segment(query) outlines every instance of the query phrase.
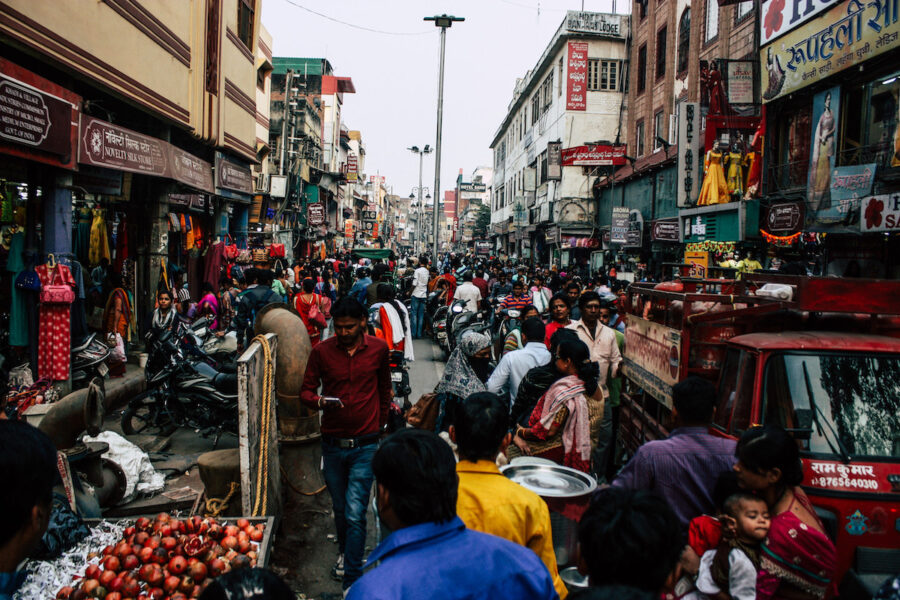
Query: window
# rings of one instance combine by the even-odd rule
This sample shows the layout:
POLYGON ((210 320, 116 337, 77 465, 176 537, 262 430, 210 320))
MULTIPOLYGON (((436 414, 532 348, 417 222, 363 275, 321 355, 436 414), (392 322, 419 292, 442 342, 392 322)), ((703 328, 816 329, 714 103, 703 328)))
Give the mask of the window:
POLYGON ((705 42, 709 42, 716 38, 718 34, 719 8, 718 0, 706 0, 706 23, 705 42))
POLYGON ((637 82, 637 91, 640 95, 645 89, 646 77, 647 50, 646 43, 639 48, 638 55, 637 82))
POLYGON ((666 65, 666 58, 667 27, 664 27, 657 32, 656 57, 656 79, 660 79, 665 75, 666 65))
POLYGON ((559 73, 558 84, 558 96, 562 97, 563 87, 564 75, 563 73, 564 69, 563 58, 561 57, 558 62, 558 69, 559 73))
POLYGON ((616 91, 618 87, 618 71, 619 61, 601 61, 600 76, 600 89, 607 91, 616 91))
POLYGON ((678 43, 677 70, 679 74, 686 72, 688 68, 690 44, 690 8, 686 8, 683 12, 679 22, 678 43))
POLYGON ((538 183, 542 184, 547 181, 548 167, 548 154, 546 150, 540 154, 538 162, 539 167, 539 176, 538 183))
POLYGON ((540 116, 541 112, 540 93, 539 89, 532 98, 531 105, 531 125, 535 124, 538 120, 540 116))
POLYGON ((588 72, 587 89, 590 91, 594 91, 599 90, 599 73, 600 61, 597 59, 589 59, 588 64, 588 72))
POLYGON ((643 120, 636 123, 635 132, 635 146, 637 149, 637 156, 643 156, 645 147, 644 146, 644 134, 645 124, 643 120))
POLYGON ((238 36, 247 48, 253 50, 254 21, 254 11, 255 5, 254 0, 238 0, 238 36))
POLYGON ((750 0, 746 0, 735 5, 735 21, 738 22, 743 21, 753 10, 753 2, 750 0))
POLYGON ((639 9, 640 19, 642 20, 646 17, 647 13, 647 8, 649 0, 637 0, 637 5, 638 3, 639 9))
POLYGON ((652 146, 656 150, 662 146, 660 139, 665 139, 664 133, 668 133, 663 130, 664 112, 661 110, 654 114, 654 128, 653 132, 654 138, 652 146))
POLYGON ((548 110, 552 102, 553 74, 552 70, 549 75, 546 79, 542 87, 542 112, 548 110))

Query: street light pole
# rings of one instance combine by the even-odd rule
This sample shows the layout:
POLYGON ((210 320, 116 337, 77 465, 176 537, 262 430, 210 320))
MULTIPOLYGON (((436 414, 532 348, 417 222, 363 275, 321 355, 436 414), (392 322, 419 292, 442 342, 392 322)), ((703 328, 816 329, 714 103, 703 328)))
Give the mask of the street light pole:
POLYGON ((421 150, 416 146, 409 147, 408 150, 419 155, 420 161, 418 195, 418 204, 417 235, 418 239, 417 252, 424 252, 424 247, 426 244, 426 239, 423 226, 424 209, 423 204, 423 188, 422 184, 423 172, 423 162, 424 154, 428 154, 432 152, 431 146, 427 144, 421 150))
POLYGON ((427 21, 434 21, 435 25, 441 28, 440 43, 439 82, 437 109, 437 123, 435 157, 435 175, 433 216, 434 220, 433 229, 434 238, 433 247, 433 260, 437 262, 439 247, 439 220, 438 213, 440 201, 440 178, 442 131, 443 97, 445 50, 446 29, 452 26, 453 22, 463 22, 464 18, 444 14, 437 16, 423 18, 427 21))

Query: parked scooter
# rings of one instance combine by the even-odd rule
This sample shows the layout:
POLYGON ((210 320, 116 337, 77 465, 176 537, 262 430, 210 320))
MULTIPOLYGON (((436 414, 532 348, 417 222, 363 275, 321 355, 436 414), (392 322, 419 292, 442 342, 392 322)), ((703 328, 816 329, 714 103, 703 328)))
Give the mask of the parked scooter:
POLYGON ((95 332, 85 337, 82 341, 72 348, 71 365, 72 390, 84 388, 96 377, 102 382, 109 371, 106 361, 111 354, 111 348, 100 339, 95 332))

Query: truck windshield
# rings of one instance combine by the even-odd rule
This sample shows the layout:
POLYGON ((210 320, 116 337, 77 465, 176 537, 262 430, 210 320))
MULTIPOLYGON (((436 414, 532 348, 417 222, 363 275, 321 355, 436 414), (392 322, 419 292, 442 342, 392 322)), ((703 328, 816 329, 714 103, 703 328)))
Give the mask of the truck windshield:
POLYGON ((766 422, 780 424, 802 441, 805 450, 816 453, 837 454, 847 453, 854 456, 900 457, 900 357, 858 354, 785 354, 772 357, 766 364, 766 422))

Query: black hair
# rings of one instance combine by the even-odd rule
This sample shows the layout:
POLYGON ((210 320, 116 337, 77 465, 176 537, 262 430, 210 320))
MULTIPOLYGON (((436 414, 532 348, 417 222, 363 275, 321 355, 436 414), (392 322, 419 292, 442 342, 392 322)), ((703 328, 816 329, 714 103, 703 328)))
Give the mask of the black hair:
POLYGON ((717 479, 712 494, 712 499, 716 509, 721 510, 725 504, 726 500, 731 496, 742 491, 737 482, 737 474, 732 470, 724 471, 717 479))
POLYGON ((157 293, 157 300, 160 296, 164 295, 168 296, 172 301, 173 297, 173 294, 171 290, 167 289, 159 289, 157 293))
POLYGON ((10 486, 8 491, 0 495, 0 542, 0 546, 7 544, 19 530, 29 522, 33 506, 50 504, 52 497, 52 489, 57 479, 57 460, 56 449, 47 435, 35 427, 22 421, 0 420, 0 471, 3 475, 4 484, 10 486))
POLYGON ((332 317, 335 321, 340 318, 366 319, 368 315, 364 306, 354 297, 346 296, 336 301, 331 310, 332 317))
POLYGON ((572 600, 657 600, 660 595, 648 591, 625 585, 604 585, 575 591, 567 597, 572 600))
POLYGON ((563 341, 579 340, 577 333, 573 330, 564 328, 559 328, 550 336, 550 347, 551 353, 555 353, 560 345, 563 341))
POLYGON ((512 285, 512 287, 520 286, 522 287, 526 287, 526 285, 522 278, 517 277, 513 280, 512 285))
POLYGON ((595 301, 602 302, 599 294, 593 291, 587 291, 579 296, 578 302, 579 308, 583 311, 588 303, 595 301))
POLYGON ((215 290, 212 284, 208 281, 204 281, 201 286, 201 292, 206 293, 210 293, 215 294, 215 290))
POLYGON ((425 256, 424 255, 419 258, 419 262, 421 266, 423 266, 427 267, 429 263, 429 259, 425 256))
POLYGON ((529 311, 534 311, 540 314, 536 306, 532 304, 528 304, 523 307, 520 311, 520 315, 522 316, 526 315, 529 311))
POLYGON ((568 359, 572 361, 577 370, 577 374, 584 384, 585 390, 591 396, 595 393, 598 386, 599 372, 599 367, 597 363, 590 361, 590 351, 587 345, 580 339, 567 339, 559 343, 557 350, 557 356, 562 359, 568 359))
POLYGON ((471 282, 473 279, 473 275, 471 271, 472 270, 467 270, 462 276, 462 280, 465 281, 471 282))
POLYGON ((521 331, 524 337, 530 342, 541 342, 545 339, 546 328, 543 322, 538 318, 532 317, 525 320, 521 326, 521 331))
POLYGON ((770 424, 764 426, 751 428, 743 434, 737 444, 736 455, 743 465, 752 471, 759 473, 777 468, 782 472, 781 484, 792 487, 800 484, 803 480, 803 470, 796 441, 782 427, 770 424))
POLYGON ((404 317, 405 312, 402 308, 400 304, 396 299, 396 291, 391 284, 381 283, 376 287, 376 296, 378 301, 380 301, 391 304, 398 314, 404 334, 406 333, 406 320, 404 317))
POLYGON ((565 289, 568 290, 575 288, 580 292, 581 290, 581 286, 575 281, 570 281, 565 285, 565 289))
POLYGON ((224 574, 209 583, 199 597, 202 600, 293 600, 296 596, 282 579, 272 572, 266 569, 254 567, 235 569, 224 574))
POLYGON ((509 408, 496 394, 488 392, 479 392, 471 395, 458 405, 455 411, 453 423, 460 458, 474 462, 480 460, 494 461, 500 445, 509 428, 509 408))
POLYGON ((695 375, 691 375, 682 381, 674 385, 672 389, 672 399, 674 407, 678 412, 684 422, 692 424, 706 424, 711 421, 716 401, 716 388, 710 381, 695 375))
POLYGON ((322 276, 322 291, 325 296, 330 296, 333 287, 332 282, 333 271, 331 265, 327 263, 324 269, 323 267, 322 276))
POLYGON ((384 487, 390 494, 390 504, 398 519, 406 526, 432 522, 443 523, 450 521, 456 516, 458 478, 456 474, 456 462, 450 446, 433 432, 406 427, 386 438, 372 459, 372 470, 378 484, 384 487))
POLYGON ((302 280, 302 288, 304 293, 308 294, 313 293, 315 286, 315 281, 311 278, 306 278, 302 280))
POLYGON ((219 285, 222 287, 229 286, 227 285, 232 285, 233 287, 233 279, 227 276, 222 276, 219 281, 219 285))
POLYGON ((268 286, 272 284, 274 277, 274 272, 268 269, 259 269, 257 275, 257 281, 259 285, 268 286))
POLYGON ((551 297, 549 304, 552 307, 553 302, 558 301, 563 302, 568 309, 571 309, 571 302, 567 295, 561 293, 557 293, 551 297))
POLYGON ((679 560, 684 545, 679 522, 672 510, 664 500, 651 492, 610 487, 596 492, 590 505, 580 521, 577 535, 593 586, 618 585, 631 586, 653 593, 660 592, 679 560))
POLYGON ((483 278, 484 274, 484 269, 482 268, 478 268, 475 273, 476 277, 483 278))
POLYGON ((745 501, 756 502, 761 502, 765 504, 765 500, 758 496, 742 491, 738 491, 728 496, 722 505, 723 512, 728 515, 736 518, 740 516, 739 513, 741 503, 745 501))

